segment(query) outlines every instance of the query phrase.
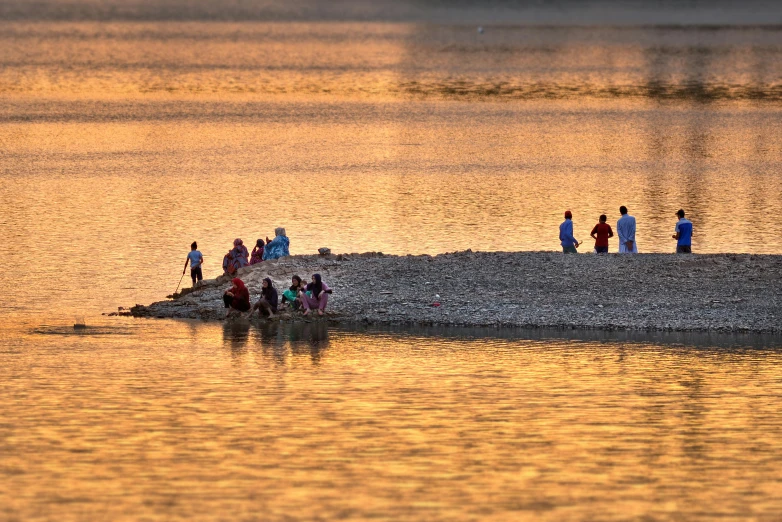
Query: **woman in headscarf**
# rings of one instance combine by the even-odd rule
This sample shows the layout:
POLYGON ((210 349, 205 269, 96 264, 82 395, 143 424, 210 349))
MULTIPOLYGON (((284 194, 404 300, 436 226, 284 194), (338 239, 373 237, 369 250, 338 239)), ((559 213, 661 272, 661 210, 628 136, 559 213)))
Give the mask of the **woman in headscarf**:
POLYGON ((319 316, 323 316, 328 301, 328 297, 333 291, 323 282, 320 274, 314 274, 312 277, 312 282, 308 284, 305 291, 300 292, 299 297, 305 310, 304 313, 305 316, 309 314, 310 308, 317 307, 319 316))
POLYGON ((234 240, 234 247, 232 250, 232 257, 235 265, 237 269, 249 265, 249 253, 247 249, 243 244, 243 241, 238 238, 234 240))
POLYGON ((289 256, 289 247, 290 241, 286 234, 285 229, 281 227, 275 228, 275 238, 269 242, 267 237, 267 243, 264 249, 263 260, 277 259, 281 257, 289 256))
POLYGON ((229 274, 234 274, 238 269, 249 265, 249 253, 242 240, 238 238, 234 240, 234 246, 224 258, 223 265, 224 273, 229 274))
POLYGON ((294 275, 292 278, 292 283, 289 289, 284 291, 282 297, 282 304, 289 302, 292 308, 296 310, 301 306, 301 302, 298 299, 298 293, 304 289, 304 285, 300 276, 294 275))
POLYGON ((225 274, 232 274, 236 271, 232 263, 231 255, 232 251, 230 251, 224 256, 222 266, 225 274))
POLYGON ((263 258, 264 246, 264 241, 261 239, 257 239, 256 244, 252 251, 250 261, 250 265, 253 265, 262 262, 263 258))
POLYGON ((238 278, 234 278, 232 281, 232 287, 224 293, 223 298, 225 307, 227 309, 226 317, 227 317, 236 312, 240 313, 250 311, 250 299, 249 292, 242 280, 238 278))
POLYGON ((256 303, 249 312, 248 317, 251 317, 255 310, 259 310, 259 315, 268 315, 271 319, 277 311, 278 307, 278 295, 277 291, 274 287, 271 279, 267 277, 268 278, 263 279, 260 299, 256 303))

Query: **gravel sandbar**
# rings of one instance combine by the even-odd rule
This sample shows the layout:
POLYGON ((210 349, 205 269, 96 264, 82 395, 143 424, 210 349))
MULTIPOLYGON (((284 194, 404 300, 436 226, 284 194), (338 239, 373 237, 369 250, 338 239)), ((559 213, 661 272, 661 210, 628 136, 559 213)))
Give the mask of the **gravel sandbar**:
MULTIPOLYGON (((399 325, 556 328, 620 330, 706 331, 782 333, 782 256, 737 254, 693 255, 657 254, 621 255, 566 255, 556 252, 474 252, 468 251, 430 256, 393 256, 376 253, 321 256, 293 256, 240 269, 238 276, 249 286, 253 301, 257 299, 262 278, 271 277, 280 293, 290 285, 290 275, 297 274, 308 280, 312 273, 320 273, 334 291, 329 303, 327 322, 399 325)), ((224 319, 222 294, 231 284, 226 276, 207 281, 201 289, 146 306, 135 305, 130 314, 137 317, 224 319)), ((319 320, 286 312, 275 320, 319 320)))

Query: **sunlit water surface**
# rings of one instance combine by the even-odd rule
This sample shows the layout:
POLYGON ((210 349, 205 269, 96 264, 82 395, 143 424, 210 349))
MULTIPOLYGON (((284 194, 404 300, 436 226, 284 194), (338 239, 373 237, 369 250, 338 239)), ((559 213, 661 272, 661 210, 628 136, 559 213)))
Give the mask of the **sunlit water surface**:
POLYGON ((0 251, 3 287, 46 288, 46 292, 13 292, 5 306, 22 316, 55 302, 52 312, 94 312, 156 299, 173 291, 190 242, 197 240, 205 257, 205 276, 219 275, 222 257, 237 236, 249 244, 286 226, 293 253, 311 253, 324 246, 335 252, 437 253, 458 250, 558 250, 558 227, 565 209, 574 210, 576 238, 584 240, 602 212, 614 224, 624 203, 638 219, 637 244, 642 252, 672 252, 675 211, 684 207, 695 224, 695 252, 782 253, 777 216, 782 215, 782 109, 782 29, 777 26, 524 26, 522 18, 488 26, 480 35, 472 25, 401 22, 264 22, 36 20, 34 8, 24 20, 0 23, 0 251))
POLYGON ((778 520, 782 509, 782 421, 778 412, 782 386, 782 354, 764 341, 706 339, 713 347, 694 347, 688 338, 661 338, 655 342, 530 339, 519 333, 497 338, 444 330, 432 338, 420 333, 357 333, 319 328, 229 326, 167 321, 117 321, 75 335, 72 329, 42 325, 0 345, 0 387, 3 399, 0 438, 0 518, 7 520, 328 520, 338 518, 404 520, 702 520, 778 520))
MULTIPOLYGON (((289 3, 205 2, 0 2, 0 190, 0 520, 281 520, 285 519, 506 520, 779 520, 782 515, 781 341, 707 337, 536 339, 523 332, 362 332, 250 328, 182 322, 112 320, 98 314, 161 298, 175 289, 190 241, 198 240, 211 278, 235 236, 250 244, 284 225, 297 255, 325 246, 336 252, 436 253, 457 250, 553 250, 563 210, 571 208, 582 240, 604 211, 614 223, 622 203, 638 218, 638 244, 644 252, 671 252, 675 209, 686 208, 695 224, 695 252, 782 253, 778 223, 782 210, 782 109, 782 29, 756 24, 778 20, 778 8, 716 10, 715 26, 614 26, 598 20, 628 20, 615 10, 578 12, 558 8, 509 17, 506 4, 490 11, 448 10, 441 3, 355 4, 345 22, 325 3, 294 17, 289 3), (567 12, 590 27, 528 26, 526 22, 560 20, 567 12), (457 19, 420 16, 429 8, 457 19), (77 334, 71 324, 84 319, 90 328, 77 334), (479 35, 472 20, 491 20, 479 35)), ((672 15, 660 9, 630 19, 693 19, 698 9, 672 15)))

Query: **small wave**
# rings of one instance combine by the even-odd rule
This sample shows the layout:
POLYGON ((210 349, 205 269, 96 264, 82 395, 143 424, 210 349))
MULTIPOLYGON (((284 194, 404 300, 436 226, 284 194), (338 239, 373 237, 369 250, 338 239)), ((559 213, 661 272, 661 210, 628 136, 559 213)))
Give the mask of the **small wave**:
POLYGON ((121 335, 133 335, 132 330, 128 328, 107 326, 84 326, 78 327, 74 325, 72 326, 44 326, 33 329, 31 333, 39 335, 50 335, 69 336, 73 335, 82 336, 98 336, 121 335))

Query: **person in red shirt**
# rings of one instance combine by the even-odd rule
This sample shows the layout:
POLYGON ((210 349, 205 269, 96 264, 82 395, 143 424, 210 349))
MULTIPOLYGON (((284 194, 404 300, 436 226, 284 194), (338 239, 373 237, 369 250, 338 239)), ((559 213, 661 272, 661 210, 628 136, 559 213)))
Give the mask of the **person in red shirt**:
POLYGON ((595 240, 595 251, 598 253, 608 253, 608 239, 614 236, 611 226, 606 223, 607 218, 604 214, 599 217, 599 222, 592 230, 591 235, 595 240))
POLYGON ((242 280, 238 278, 234 278, 232 281, 232 287, 223 294, 225 308, 227 309, 226 317, 233 315, 237 315, 237 312, 246 312, 251 309, 249 292, 242 280))

